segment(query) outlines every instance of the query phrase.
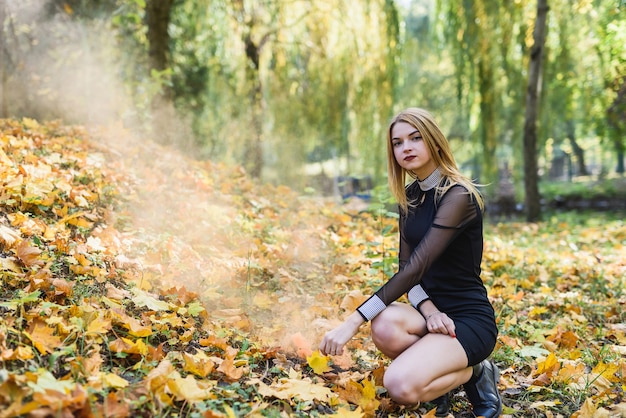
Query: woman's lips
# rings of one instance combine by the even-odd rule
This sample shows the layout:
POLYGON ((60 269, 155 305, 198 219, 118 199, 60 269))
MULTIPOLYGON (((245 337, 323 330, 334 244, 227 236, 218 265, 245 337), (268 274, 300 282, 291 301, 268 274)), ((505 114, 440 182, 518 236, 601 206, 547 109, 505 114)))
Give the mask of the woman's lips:
POLYGON ((408 156, 403 159, 406 161, 410 161, 416 158, 416 156, 408 156))

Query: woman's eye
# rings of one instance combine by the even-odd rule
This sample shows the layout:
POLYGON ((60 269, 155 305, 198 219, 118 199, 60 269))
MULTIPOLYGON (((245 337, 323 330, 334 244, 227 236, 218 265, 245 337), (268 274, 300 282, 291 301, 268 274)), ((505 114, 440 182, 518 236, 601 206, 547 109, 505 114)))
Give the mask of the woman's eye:
POLYGON ((393 141, 392 144, 393 147, 397 147, 397 146, 401 145, 401 141, 393 141))
POLYGON ((416 136, 411 139, 414 141, 419 141, 423 139, 421 136, 416 136))

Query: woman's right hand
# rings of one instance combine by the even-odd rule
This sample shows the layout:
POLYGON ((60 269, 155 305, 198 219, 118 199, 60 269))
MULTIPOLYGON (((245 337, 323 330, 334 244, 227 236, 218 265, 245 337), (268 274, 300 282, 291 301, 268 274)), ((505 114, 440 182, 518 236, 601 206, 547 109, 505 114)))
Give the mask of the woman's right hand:
POLYGON ((343 323, 332 330, 326 333, 321 342, 319 348, 324 355, 339 355, 343 354, 343 348, 348 341, 357 333, 360 326, 364 321, 357 311, 350 316, 343 323))

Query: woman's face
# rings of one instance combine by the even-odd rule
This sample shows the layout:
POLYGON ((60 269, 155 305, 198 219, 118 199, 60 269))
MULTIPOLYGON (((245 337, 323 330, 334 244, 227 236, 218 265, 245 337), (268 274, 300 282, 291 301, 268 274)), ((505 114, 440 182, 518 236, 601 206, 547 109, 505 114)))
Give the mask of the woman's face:
POLYGON ((419 131, 407 122, 396 122, 391 129, 391 143, 396 161, 400 166, 406 170, 414 173, 418 179, 422 180, 432 173, 436 166, 435 162, 432 160, 431 155, 419 131))

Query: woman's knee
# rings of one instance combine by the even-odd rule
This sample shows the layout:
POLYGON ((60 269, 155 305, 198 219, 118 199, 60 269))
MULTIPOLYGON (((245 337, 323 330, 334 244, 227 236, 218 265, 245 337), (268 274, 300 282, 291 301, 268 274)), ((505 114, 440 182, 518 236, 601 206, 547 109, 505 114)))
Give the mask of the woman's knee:
POLYGON ((393 337, 397 330, 399 324, 395 315, 387 313, 386 311, 383 311, 373 319, 371 323, 371 327, 372 337, 376 340, 387 340, 393 337))
POLYGON ((373 342, 384 352, 387 350, 396 351, 400 349, 400 345, 404 342, 402 337, 408 334, 406 330, 402 328, 402 323, 395 313, 383 311, 375 318, 371 321, 371 330, 373 342))
POLYGON ((432 400, 425 397, 426 393, 424 390, 426 383, 415 379, 415 376, 406 376, 406 373, 398 372, 389 369, 385 374, 383 379, 383 383, 390 397, 396 402, 403 405, 412 405, 417 403, 432 400))

